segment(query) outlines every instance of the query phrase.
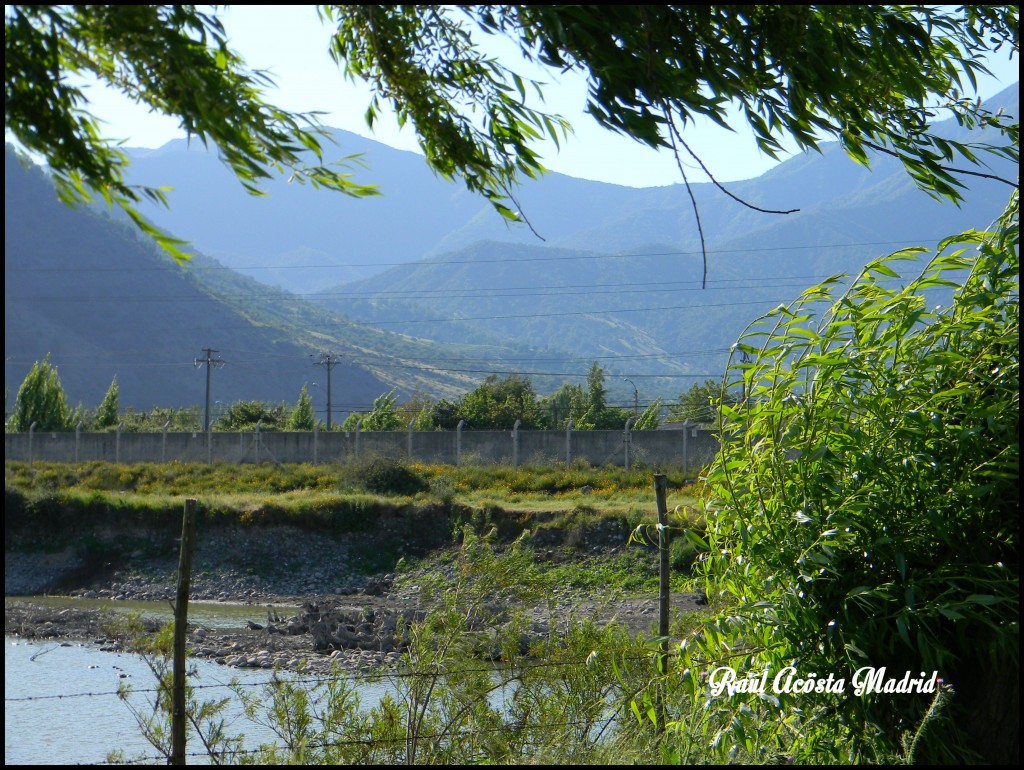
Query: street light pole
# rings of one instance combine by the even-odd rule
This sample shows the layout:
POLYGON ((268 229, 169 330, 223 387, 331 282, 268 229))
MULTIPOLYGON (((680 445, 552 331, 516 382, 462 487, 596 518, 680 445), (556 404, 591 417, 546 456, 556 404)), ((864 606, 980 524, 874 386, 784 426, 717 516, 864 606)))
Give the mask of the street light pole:
POLYGON ((633 387, 634 393, 634 417, 638 416, 638 390, 636 386, 633 381, 628 378, 623 378, 623 380, 629 383, 633 387))

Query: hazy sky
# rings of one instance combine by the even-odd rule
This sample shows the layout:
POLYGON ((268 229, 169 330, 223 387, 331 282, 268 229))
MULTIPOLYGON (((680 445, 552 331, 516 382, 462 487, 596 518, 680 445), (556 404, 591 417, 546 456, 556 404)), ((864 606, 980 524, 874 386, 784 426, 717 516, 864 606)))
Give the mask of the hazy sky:
MULTIPOLYGON (((369 102, 369 91, 346 81, 326 51, 330 30, 318 20, 314 6, 237 6, 231 6, 222 14, 232 47, 255 69, 268 70, 279 87, 269 98, 284 108, 297 111, 321 110, 323 123, 372 138, 399 149, 418 151, 411 129, 399 130, 394 120, 385 116, 371 133, 362 117, 369 102)), ((548 168, 571 176, 639 187, 673 184, 682 181, 674 158, 602 129, 584 113, 586 89, 582 76, 562 76, 545 88, 546 109, 570 120, 576 132, 558 151, 552 145, 544 160, 548 168)), ((726 131, 708 122, 686 129, 687 141, 721 182, 757 177, 775 164, 770 158, 759 153, 749 134, 726 131)), ((173 119, 153 115, 126 99, 91 88, 88 93, 96 114, 105 120, 108 137, 127 140, 129 147, 156 147, 173 138, 185 136, 173 119)), ((989 64, 999 78, 980 83, 980 95, 985 99, 1019 79, 1018 63, 1007 58, 989 64)), ((691 181, 701 181, 706 177, 695 167, 687 171, 691 181)), ((504 60, 513 47, 493 49, 504 60)), ((539 75, 524 67, 519 70, 523 76, 539 75)))

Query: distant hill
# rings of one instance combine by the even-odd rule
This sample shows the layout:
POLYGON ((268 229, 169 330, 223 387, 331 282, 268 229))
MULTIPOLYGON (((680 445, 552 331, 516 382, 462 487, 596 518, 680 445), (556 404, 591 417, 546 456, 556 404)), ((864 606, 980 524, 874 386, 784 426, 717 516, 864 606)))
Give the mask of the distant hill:
MULTIPOLYGON (((72 405, 97 406, 116 374, 122 407, 185 406, 205 403, 205 371, 193 364, 210 347, 226 364, 212 373, 212 401, 227 404, 241 399, 295 403, 303 383, 320 383, 311 393, 322 418, 326 416, 326 371, 309 356, 325 351, 341 354, 343 361, 332 370, 332 400, 337 420, 353 409, 365 410, 377 396, 396 386, 405 396, 418 391, 455 395, 472 387, 472 375, 439 371, 429 363, 452 356, 453 349, 362 326, 224 268, 201 254, 185 265, 178 265, 130 226, 88 209, 71 209, 58 202, 50 180, 40 168, 22 165, 9 146, 5 153, 5 383, 9 407, 32 364, 50 354, 72 405)), ((507 347, 497 349, 507 356, 519 350, 507 347)))
MULTIPOLYGON (((483 241, 617 253, 659 244, 687 252, 700 246, 690 200, 683 184, 639 189, 550 174, 523 184, 515 197, 541 239, 527 227, 508 225, 483 199, 467 192, 462 184, 435 177, 420 157, 341 130, 334 132, 336 158, 359 154, 365 166, 351 165, 358 181, 377 184, 381 197, 358 199, 326 193, 279 178, 268 185, 266 197, 249 196, 213 152, 179 139, 155 150, 130 150, 129 182, 172 186, 170 209, 153 205, 143 209, 156 224, 191 241, 202 252, 265 283, 298 292, 320 291, 374 275, 394 266, 440 256, 483 241)), ((911 180, 892 158, 879 158, 870 172, 851 162, 834 143, 815 153, 794 157, 758 178, 728 185, 741 198, 767 209, 800 209, 800 213, 784 217, 753 211, 734 202, 707 183, 693 186, 709 248, 719 251, 754 233, 772 233, 786 221, 805 223, 823 213, 835 212, 868 197, 893 217, 885 199, 899 193, 901 227, 895 237, 929 237, 946 232, 907 232, 917 222, 934 221, 936 208, 925 194, 915 194, 911 180)), ((988 106, 1019 110, 1017 84, 989 100, 988 106)), ((711 278, 727 268, 725 256, 712 261, 711 278)), ((848 223, 851 230, 876 229, 870 219, 848 223)), ((946 133, 963 137, 963 131, 950 122, 946 133)), ((796 245, 813 247, 821 243, 799 240, 796 245)), ((890 238, 856 238, 858 243, 890 238)))
MULTIPOLYGON (((702 267, 691 206, 681 186, 637 190, 555 177, 524 188, 519 199, 524 210, 538 212, 534 226, 552 238, 545 244, 502 241, 491 219, 475 218, 442 241, 457 248, 410 265, 395 266, 372 277, 318 293, 325 306, 363 321, 439 340, 457 340, 467 322, 475 332, 573 352, 560 371, 585 371, 587 359, 606 356, 611 373, 646 377, 647 396, 677 394, 695 381, 722 372, 730 345, 754 317, 802 293, 802 289, 836 272, 855 275, 867 261, 905 246, 933 246, 944 237, 973 227, 984 228, 1002 211, 1011 190, 1002 182, 967 177, 970 191, 961 207, 935 200, 919 190, 894 158, 877 156, 870 171, 852 163, 835 143, 814 153, 791 159, 759 178, 728 186, 741 198, 762 207, 801 209, 790 215, 763 214, 740 205, 707 185, 694 186, 709 250, 708 288, 701 290, 702 267)), ((1014 85, 991 102, 1016 115, 1019 89, 1014 85)), ((967 132, 952 122, 941 127, 947 138, 967 139, 967 132)), ((1003 162, 991 170, 1016 180, 1019 168, 1003 162)), ((984 132, 973 132, 973 141, 985 139, 984 132)))
MULTIPOLYGON (((729 346, 752 319, 831 273, 856 273, 869 259, 908 245, 930 245, 959 230, 985 226, 1001 211, 1010 190, 994 180, 972 179, 964 206, 936 202, 918 189, 894 159, 876 157, 871 172, 856 165, 836 145, 790 159, 759 178, 728 185, 734 194, 763 208, 800 210, 788 215, 758 213, 730 199, 709 184, 693 186, 709 251, 708 288, 700 289, 702 269, 694 211, 683 185, 638 189, 551 175, 523 186, 516 198, 542 240, 525 227, 509 226, 480 198, 434 176, 419 156, 338 131, 339 155, 363 153, 367 169, 353 168, 359 180, 380 185, 382 197, 357 200, 275 180, 264 197, 250 197, 211 152, 175 141, 158 150, 133 150, 129 182, 174 186, 170 209, 146 208, 155 224, 194 243, 200 254, 182 269, 124 225, 58 204, 44 177, 7 160, 5 178, 7 234, 5 247, 6 385, 13 395, 32 362, 52 351, 74 402, 96 405, 117 372, 123 402, 141 407, 201 403, 205 379, 191 364, 206 347, 217 348, 228 365, 214 374, 217 399, 295 400, 303 382, 324 381, 324 371, 310 365, 310 352, 332 350, 358 366, 334 371, 343 387, 334 403, 362 409, 390 387, 437 396, 460 395, 492 372, 526 372, 542 392, 584 375, 594 359, 607 368, 612 396, 624 403, 634 395, 624 378, 634 379, 645 403, 658 395, 671 399, 694 383, 721 374, 729 346)), ((989 102, 1017 115, 1019 98, 1016 84, 989 102)), ((964 130, 952 123, 942 127, 948 137, 965 138, 964 130)), ((992 170, 1016 180, 1019 168, 1005 164, 992 170)))

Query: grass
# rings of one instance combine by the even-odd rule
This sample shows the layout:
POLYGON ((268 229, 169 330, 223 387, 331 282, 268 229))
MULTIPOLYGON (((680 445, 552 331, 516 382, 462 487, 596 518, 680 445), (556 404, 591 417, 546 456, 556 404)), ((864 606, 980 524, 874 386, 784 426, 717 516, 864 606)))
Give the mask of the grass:
MULTIPOLYGON (((186 497, 199 499, 201 525, 254 527, 288 525, 330 533, 392 533, 386 541, 419 543, 418 553, 428 553, 468 522, 481 532, 497 526, 500 539, 513 539, 524 529, 531 529, 539 551, 552 547, 575 555, 565 563, 545 566, 556 571, 559 584, 594 591, 614 584, 619 590, 648 592, 657 581, 647 548, 625 545, 630 530, 657 522, 652 471, 577 465, 549 467, 455 466, 410 464, 373 457, 360 463, 271 465, 143 464, 124 465, 94 462, 74 464, 5 462, 6 524, 15 541, 25 540, 28 548, 41 532, 49 539, 73 540, 104 530, 159 527, 177 531, 186 497), (603 526, 612 539, 621 533, 621 554, 594 554, 588 534, 603 526)), ((669 508, 693 506, 698 490, 679 474, 668 472, 669 508)), ((393 564, 399 553, 377 543, 360 556, 368 567, 393 564)), ((687 573, 693 555, 681 553, 677 545, 672 558, 679 574, 687 573)), ((612 549, 605 535, 600 551, 612 549)))
MULTIPOLYGON (((218 509, 242 512, 269 502, 284 510, 313 509, 338 505, 343 499, 356 506, 452 503, 475 509, 494 507, 516 512, 591 510, 598 514, 631 515, 653 509, 653 484, 651 471, 573 466, 512 468, 499 466, 465 467, 413 464, 396 466, 424 483, 418 491, 394 493, 369 482, 374 463, 323 465, 301 464, 279 465, 138 464, 128 465, 94 462, 74 464, 5 462, 5 487, 30 497, 52 494, 141 507, 180 505, 185 498, 196 497, 218 509)), ((671 506, 692 503, 694 492, 681 474, 668 473, 671 506)))

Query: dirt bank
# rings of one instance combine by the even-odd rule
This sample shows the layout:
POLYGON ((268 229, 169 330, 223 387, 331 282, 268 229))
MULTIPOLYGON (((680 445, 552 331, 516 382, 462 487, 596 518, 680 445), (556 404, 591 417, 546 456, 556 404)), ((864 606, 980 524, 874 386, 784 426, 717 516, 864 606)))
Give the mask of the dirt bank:
MULTIPOLYGON (((190 623, 188 641, 193 654, 230 666, 325 671, 335 664, 349 670, 397 664, 404 646, 401 626, 431 610, 420 600, 419 583, 430 570, 439 568, 454 547, 394 538, 394 533, 333 536, 285 527, 246 528, 234 527, 205 532, 196 542, 190 599, 234 603, 252 608, 237 628, 190 623), (416 568, 373 572, 373 563, 395 563, 395 557, 407 555, 416 568)), ((177 543, 149 536, 128 538, 112 532, 105 540, 47 550, 25 539, 7 545, 5 556, 5 594, 9 597, 5 609, 5 633, 27 639, 88 641, 114 651, 126 645, 112 620, 128 600, 172 601, 176 591, 177 543), (31 599, 42 594, 89 598, 94 606, 55 605, 31 599)), ((566 588, 527 609, 530 635, 546 635, 582 618, 625 625, 635 634, 653 635, 657 626, 658 596, 620 596, 609 590, 585 591, 566 588)), ((623 554, 627 533, 621 522, 604 521, 578 532, 547 532, 535 539, 535 558, 552 563, 586 560, 596 567, 623 554)), ((671 621, 701 609, 700 596, 682 592, 671 598, 671 621)), ((653 552, 636 561, 644 569, 655 570, 653 552)))

